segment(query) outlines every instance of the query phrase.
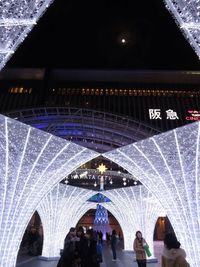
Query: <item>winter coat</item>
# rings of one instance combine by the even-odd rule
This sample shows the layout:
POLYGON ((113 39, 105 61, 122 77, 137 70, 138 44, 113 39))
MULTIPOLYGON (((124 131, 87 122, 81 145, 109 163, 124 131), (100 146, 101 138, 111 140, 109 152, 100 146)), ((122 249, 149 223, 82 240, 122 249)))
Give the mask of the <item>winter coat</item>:
POLYGON ((185 258, 186 258, 186 254, 184 250, 182 248, 176 249, 168 249, 165 247, 164 247, 162 255, 162 267, 189 267, 189 266, 185 258))
POLYGON ((144 260, 146 259, 146 255, 145 251, 143 247, 143 244, 147 242, 145 240, 143 237, 140 241, 138 238, 135 238, 133 248, 134 246, 134 250, 136 254, 136 259, 139 260, 144 260))

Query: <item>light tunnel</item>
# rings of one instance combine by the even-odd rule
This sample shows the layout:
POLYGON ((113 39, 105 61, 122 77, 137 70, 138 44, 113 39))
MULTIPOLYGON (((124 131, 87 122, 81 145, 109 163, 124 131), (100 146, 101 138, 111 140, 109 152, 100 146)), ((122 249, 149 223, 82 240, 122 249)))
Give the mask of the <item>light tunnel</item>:
MULTIPOLYGON (((15 266, 17 254, 22 237, 29 220, 39 204, 63 178, 84 163, 99 155, 92 151, 38 130, 3 116, 0 116, 0 148, 1 162, 0 175, 1 179, 0 188, 0 231, 1 235, 0 246, 0 266, 5 267, 10 267, 15 266)), ((188 125, 106 153, 102 155, 115 162, 141 181, 144 186, 159 200, 169 218, 178 237, 187 253, 188 259, 192 267, 198 267, 200 262, 200 251, 197 250, 200 239, 200 211, 199 206, 200 202, 199 157, 199 123, 194 123, 188 125)), ((121 214, 116 218, 119 222, 123 222, 126 214, 121 214)), ((82 212, 81 208, 74 213, 78 216, 81 216, 82 212)), ((48 205, 43 207, 48 211, 48 205)), ((148 230, 141 227, 144 232, 148 230)), ((152 208, 151 204, 148 208, 152 208)))
POLYGON ((17 255, 24 231, 32 215, 36 209, 39 203, 52 188, 60 181, 70 173, 77 168, 88 161, 99 155, 95 152, 69 142, 65 140, 41 131, 1 115, 0 116, 0 162, 1 166, 0 171, 0 233, 1 237, 0 242, 0 266, 5 267, 15 267, 17 255))
MULTIPOLYGON (((62 184, 58 184, 41 202, 38 207, 37 210, 40 216, 42 222, 44 233, 43 251, 42 256, 50 259, 58 257, 61 249, 63 248, 64 239, 70 227, 75 227, 78 222, 87 211, 92 208, 96 208, 96 204, 87 201, 90 197, 94 195, 95 191, 84 189, 62 184)), ((112 202, 102 203, 103 206, 113 214, 119 223, 123 232, 124 240, 124 250, 133 250, 133 243, 135 236, 135 232, 140 229, 143 233, 145 238, 148 243, 153 255, 153 234, 156 222, 161 213, 163 214, 163 210, 160 204, 144 186, 134 186, 126 188, 110 190, 103 192, 112 202)))
POLYGON ((200 164, 199 149, 200 139, 199 141, 200 129, 200 124, 198 122, 184 126, 130 145, 106 153, 103 155, 121 166, 134 176, 141 181, 160 202, 171 222, 178 238, 186 251, 188 260, 192 267, 196 267, 200 266, 200 251, 198 248, 200 241, 200 185, 199 168, 200 164))

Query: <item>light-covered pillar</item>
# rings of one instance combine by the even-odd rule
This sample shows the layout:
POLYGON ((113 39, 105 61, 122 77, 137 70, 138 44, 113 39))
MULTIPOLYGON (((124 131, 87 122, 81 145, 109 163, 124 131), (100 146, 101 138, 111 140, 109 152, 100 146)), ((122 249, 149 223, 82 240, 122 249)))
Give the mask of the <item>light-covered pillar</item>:
POLYGON ((200 240, 200 173, 199 175, 200 157, 199 147, 200 141, 200 124, 197 122, 173 130, 112 151, 104 154, 104 156, 120 165, 141 181, 156 197, 159 200, 171 222, 177 236, 186 252, 191 267, 200 267, 200 252, 199 248, 200 240))
POLYGON ((32 215, 43 197, 60 181, 75 169, 98 155, 97 153, 62 139, 1 115, 0 116, 0 205, 0 267, 15 267, 18 250, 25 230, 32 215))

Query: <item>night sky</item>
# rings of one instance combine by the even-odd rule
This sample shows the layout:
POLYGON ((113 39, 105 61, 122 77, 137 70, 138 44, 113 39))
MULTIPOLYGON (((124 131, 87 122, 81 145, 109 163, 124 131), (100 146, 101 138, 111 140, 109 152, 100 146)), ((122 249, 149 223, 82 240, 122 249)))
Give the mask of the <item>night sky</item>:
POLYGON ((148 69, 157 70, 200 70, 200 63, 195 53, 177 26, 174 20, 165 7, 162 0, 124 0, 120 1, 108 0, 95 1, 87 0, 55 0, 26 39, 20 46, 7 64, 7 67, 35 67, 77 69, 139 69, 144 70, 148 69), (122 43, 122 39, 125 39, 125 43, 122 43))

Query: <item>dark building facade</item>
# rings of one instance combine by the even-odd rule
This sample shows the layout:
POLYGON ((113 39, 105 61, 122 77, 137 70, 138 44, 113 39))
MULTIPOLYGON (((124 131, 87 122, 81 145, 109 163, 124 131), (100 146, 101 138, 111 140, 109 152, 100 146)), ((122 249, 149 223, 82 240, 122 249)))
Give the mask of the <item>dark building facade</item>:
POLYGON ((200 73, 196 72, 184 72, 178 71, 174 72, 150 71, 107 71, 101 70, 97 71, 87 70, 78 71, 68 70, 22 69, 6 69, 0 73, 0 112, 46 131, 67 139, 72 140, 82 145, 87 142, 89 147, 96 145, 96 149, 101 152, 108 150, 109 145, 113 148, 146 138, 155 134, 175 128, 200 119, 199 103, 200 99, 200 73), (101 143, 101 149, 98 147, 101 143))

